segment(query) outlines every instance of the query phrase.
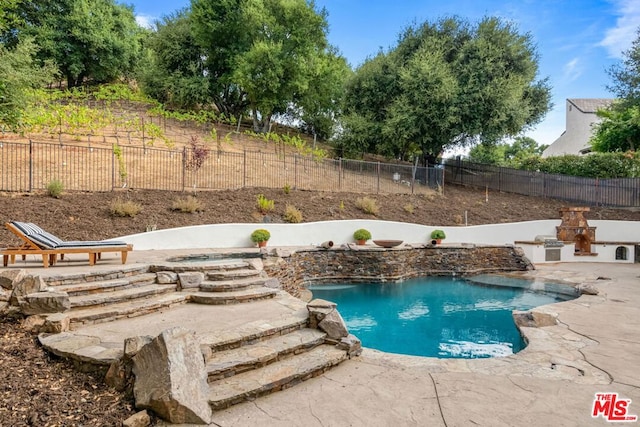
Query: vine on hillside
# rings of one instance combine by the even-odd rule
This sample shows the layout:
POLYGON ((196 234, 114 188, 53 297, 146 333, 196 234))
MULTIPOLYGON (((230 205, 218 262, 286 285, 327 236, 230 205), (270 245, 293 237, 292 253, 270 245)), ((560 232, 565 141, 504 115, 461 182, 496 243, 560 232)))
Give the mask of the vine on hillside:
POLYGON ((118 162, 118 169, 120 178, 123 183, 125 183, 128 173, 127 175, 126 165, 124 159, 123 153, 121 147, 117 144, 113 144, 113 152, 118 162))

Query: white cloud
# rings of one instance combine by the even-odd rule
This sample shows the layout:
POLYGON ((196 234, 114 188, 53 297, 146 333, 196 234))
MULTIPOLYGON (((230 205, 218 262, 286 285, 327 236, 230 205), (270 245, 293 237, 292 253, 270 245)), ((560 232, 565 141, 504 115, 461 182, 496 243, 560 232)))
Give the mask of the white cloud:
POLYGON ((581 75, 583 70, 580 61, 577 57, 572 59, 564 65, 563 70, 563 76, 566 80, 570 81, 574 81, 581 75))
POLYGON ((640 25, 640 2, 637 0, 615 0, 614 4, 617 10, 616 26, 606 31, 605 37, 598 45, 606 48, 610 56, 614 58, 623 58, 622 53, 630 48, 632 42, 636 36, 637 30, 640 25))
POLYGON ((145 28, 152 29, 153 27, 153 23, 156 19, 157 18, 147 15, 136 15, 136 21, 140 26, 145 28))

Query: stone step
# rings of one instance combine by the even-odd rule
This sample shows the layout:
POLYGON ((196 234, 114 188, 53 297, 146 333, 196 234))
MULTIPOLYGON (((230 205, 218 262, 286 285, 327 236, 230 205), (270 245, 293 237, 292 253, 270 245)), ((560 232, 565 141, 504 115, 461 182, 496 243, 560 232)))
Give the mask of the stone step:
POLYGON ((268 278, 260 277, 256 276, 242 279, 231 280, 209 281, 205 280, 200 285, 200 291, 205 292, 220 292, 237 290, 259 286, 263 286, 267 282, 268 278))
POLYGON ((176 290, 176 284, 167 285, 149 284, 109 292, 89 294, 69 297, 71 309, 120 303, 120 302, 137 300, 151 296, 172 292, 176 290))
POLYGON ((260 277, 262 272, 263 271, 252 269, 236 269, 238 270, 218 271, 208 271, 206 274, 206 279, 214 281, 222 281, 242 279, 252 277, 260 277))
POLYGON ((211 271, 225 271, 243 269, 247 269, 250 265, 248 262, 234 259, 223 259, 219 260, 201 261, 186 262, 188 261, 176 262, 167 262, 155 263, 148 268, 153 272, 166 271, 172 271, 178 273, 183 272, 200 271, 204 272, 211 271))
POLYGON ((48 316, 49 320, 57 319, 57 317, 65 317, 69 319, 71 331, 85 325, 107 322, 127 317, 134 317, 151 313, 179 304, 188 302, 189 294, 176 292, 171 292, 165 294, 157 295, 143 299, 130 300, 105 306, 77 309, 48 316))
POLYGON ((279 361, 286 357, 304 352, 324 343, 325 333, 315 329, 303 328, 284 335, 280 335, 249 345, 213 353, 207 362, 207 369, 209 381, 214 381, 267 365, 279 361))
POLYGON ((300 329, 308 327, 308 313, 305 306, 304 308, 296 311, 285 317, 268 320, 263 320, 248 322, 239 327, 229 330, 220 330, 209 333, 203 333, 199 334, 199 339, 201 346, 210 348, 214 353, 249 345, 266 340, 276 336, 289 334, 300 329))
POLYGON ((245 372, 226 378, 211 382, 209 388, 209 403, 213 410, 220 410, 245 401, 249 401, 261 396, 290 387, 310 378, 321 374, 331 367, 338 364, 347 358, 346 352, 330 345, 321 345, 309 351, 268 365, 261 368, 245 372))
POLYGON ((132 276, 149 272, 149 265, 134 264, 132 265, 126 265, 110 268, 101 268, 98 270, 86 270, 82 273, 74 273, 59 275, 48 276, 43 278, 48 286, 55 286, 81 284, 88 282, 93 282, 113 280, 132 276))
POLYGON ((118 290, 126 289, 131 287, 147 285, 155 283, 156 279, 156 273, 144 273, 132 276, 104 281, 99 281, 67 285, 60 285, 55 287, 55 291, 66 292, 71 296, 87 295, 105 292, 112 292, 118 290))
POLYGON ((279 292, 275 289, 262 287, 260 288, 252 288, 234 291, 220 292, 201 292, 191 293, 191 302, 202 304, 219 305, 244 303, 261 300, 262 299, 272 298, 279 292))

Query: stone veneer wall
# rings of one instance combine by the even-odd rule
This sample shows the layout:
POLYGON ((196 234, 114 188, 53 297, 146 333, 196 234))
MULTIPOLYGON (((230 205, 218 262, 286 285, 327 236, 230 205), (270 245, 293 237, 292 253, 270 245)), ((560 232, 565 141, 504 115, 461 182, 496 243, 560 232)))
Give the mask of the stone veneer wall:
POLYGON ((296 297, 300 297, 300 290, 309 284, 332 282, 394 282, 421 276, 454 276, 509 271, 533 270, 533 266, 520 247, 508 246, 435 246, 387 249, 375 248, 340 248, 327 250, 321 249, 302 250, 286 254, 266 257, 264 269, 269 276, 279 279, 284 289, 296 297))

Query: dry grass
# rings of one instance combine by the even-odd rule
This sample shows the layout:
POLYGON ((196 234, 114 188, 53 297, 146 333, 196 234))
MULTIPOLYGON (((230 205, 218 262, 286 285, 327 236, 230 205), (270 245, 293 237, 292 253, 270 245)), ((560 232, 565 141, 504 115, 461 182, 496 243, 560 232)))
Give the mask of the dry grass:
POLYGON ((403 208, 407 213, 412 214, 414 213, 415 209, 414 205, 410 203, 408 203, 404 205, 403 208))
POLYGON ((125 200, 118 198, 111 202, 109 208, 112 215, 120 217, 134 217, 142 211, 142 205, 136 202, 129 200, 125 200))
POLYGON ((286 208, 283 218, 285 222, 292 223, 301 223, 303 220, 303 216, 302 212, 292 205, 287 205, 286 208))
POLYGON ((376 200, 369 197, 362 197, 357 199, 355 203, 356 207, 365 213, 370 214, 376 216, 379 212, 379 208, 377 205, 376 200))
POLYGON ((204 210, 202 203, 195 197, 190 195, 186 197, 176 199, 172 204, 172 210, 181 212, 186 213, 195 213, 200 212, 204 210))

